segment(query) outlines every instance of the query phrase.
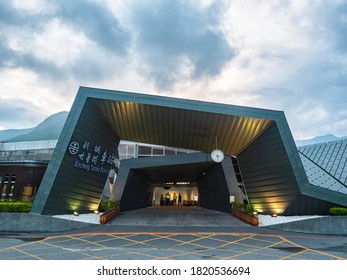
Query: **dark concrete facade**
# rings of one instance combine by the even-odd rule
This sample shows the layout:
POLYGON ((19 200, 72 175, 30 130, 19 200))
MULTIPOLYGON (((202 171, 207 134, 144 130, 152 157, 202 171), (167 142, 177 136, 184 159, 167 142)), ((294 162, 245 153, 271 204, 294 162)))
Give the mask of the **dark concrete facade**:
MULTIPOLYGON (((109 168, 106 164, 101 166, 100 160, 103 153, 109 156, 116 150, 120 139, 200 151, 208 155, 216 146, 216 139, 218 139, 218 147, 227 155, 237 156, 250 201, 257 210, 267 213, 282 213, 304 194, 310 197, 310 186, 287 122, 283 112, 222 104, 172 98, 141 94, 81 87, 79 91, 62 132, 33 206, 32 213, 45 214, 69 213, 73 211, 88 212, 97 208, 105 181, 107 176, 106 172, 92 172, 87 168, 109 168), (83 149, 85 141, 93 145, 99 145, 103 148, 100 155, 89 151, 94 157, 98 155, 97 164, 86 163, 88 151, 83 149)), ((200 181, 201 202, 203 207, 227 209, 227 194, 233 195, 232 179, 225 171, 225 166, 231 164, 226 158, 221 165, 211 166, 211 177, 200 181), (221 188, 217 191, 213 186, 216 181, 221 188)), ((141 201, 136 201, 128 208, 145 207, 151 192, 146 176, 135 168, 129 172, 130 176, 116 181, 135 186, 138 182, 145 183, 141 193, 141 201)), ((134 187, 123 189, 121 200, 125 201, 133 197, 134 187)), ((292 213, 300 213, 300 208, 292 209, 292 213)), ((156 158, 159 166, 162 159, 156 158)), ((324 193, 320 199, 324 199, 324 193)))
MULTIPOLYGON (((102 154, 106 151, 108 155, 115 153, 119 140, 102 117, 97 108, 91 102, 87 102, 83 105, 79 106, 75 104, 68 117, 61 136, 54 151, 53 155, 42 181, 33 206, 32 213, 51 214, 58 214, 71 213, 75 211, 82 212, 90 212, 97 209, 100 201, 106 177, 110 168, 110 164, 104 164, 106 172, 95 172, 91 170, 85 170, 92 164, 79 165, 75 165, 76 162, 80 163, 78 156, 84 154, 85 159, 91 154, 90 163, 94 156, 98 156, 98 162, 101 158, 102 154), (69 147, 73 143, 77 143, 80 147, 79 152, 73 156, 69 151, 69 147), (83 149, 83 145, 86 140, 89 144, 88 149, 83 149), (97 147, 101 147, 100 154, 93 151, 97 147)), ((99 167, 100 162, 94 166, 99 167)))
POLYGON ((153 190, 153 184, 163 183, 166 181, 191 181, 197 183, 199 191, 199 205, 202 207, 226 212, 230 212, 230 203, 229 198, 231 193, 236 196, 239 195, 239 190, 232 165, 227 164, 231 162, 230 157, 221 163, 214 163, 211 159, 209 153, 192 153, 188 154, 184 154, 168 156, 158 158, 154 157, 142 158, 123 160, 119 172, 116 182, 117 190, 110 199, 120 200, 120 205, 122 210, 130 210, 150 206, 152 202, 153 190))
POLYGON ((297 179, 294 174, 293 167, 290 163, 289 155, 285 151, 285 146, 282 141, 278 128, 276 124, 272 124, 269 128, 244 150, 237 156, 241 167, 244 181, 247 188, 248 196, 255 208, 261 211, 273 213, 282 213, 296 198, 300 193, 300 189, 292 187, 297 184, 297 179))

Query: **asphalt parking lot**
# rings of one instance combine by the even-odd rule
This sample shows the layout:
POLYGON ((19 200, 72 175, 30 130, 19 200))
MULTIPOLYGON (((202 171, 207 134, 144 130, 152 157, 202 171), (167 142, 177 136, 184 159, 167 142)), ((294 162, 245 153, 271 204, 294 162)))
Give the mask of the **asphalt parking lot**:
POLYGON ((195 209, 154 209, 148 208, 123 213, 118 219, 107 225, 97 225, 64 232, 57 232, 53 234, 37 233, 2 233, 0 237, 0 260, 116 260, 163 260, 167 259, 172 260, 347 260, 347 236, 312 235, 270 230, 265 228, 252 227, 226 213, 199 208, 195 209))

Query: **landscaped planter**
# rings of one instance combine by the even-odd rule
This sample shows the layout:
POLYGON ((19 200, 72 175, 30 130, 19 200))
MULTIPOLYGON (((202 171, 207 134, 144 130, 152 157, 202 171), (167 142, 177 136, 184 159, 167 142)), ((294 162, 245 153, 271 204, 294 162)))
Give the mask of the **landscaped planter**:
POLYGON ((120 215, 120 209, 118 206, 117 208, 113 208, 107 211, 101 215, 100 216, 100 224, 105 224, 120 215))
POLYGON ((246 213, 238 209, 234 208, 232 208, 232 214, 240 219, 241 219, 250 224, 254 226, 258 226, 259 224, 259 218, 246 213))

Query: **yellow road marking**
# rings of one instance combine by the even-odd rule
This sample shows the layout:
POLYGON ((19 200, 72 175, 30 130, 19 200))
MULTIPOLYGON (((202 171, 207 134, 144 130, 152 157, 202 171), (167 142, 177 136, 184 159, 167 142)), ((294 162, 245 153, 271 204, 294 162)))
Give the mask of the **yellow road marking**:
MULTIPOLYGON (((126 253, 144 256, 153 259, 170 259, 178 257, 182 257, 191 255, 200 256, 206 256, 209 250, 219 250, 224 249, 223 254, 228 253, 233 254, 227 257, 215 256, 209 256, 215 259, 223 259, 236 258, 243 255, 256 253, 262 250, 270 248, 280 244, 288 243, 303 250, 295 253, 290 253, 286 256, 281 257, 270 254, 258 253, 259 255, 272 257, 274 259, 292 259, 305 253, 309 252, 335 259, 343 260, 347 259, 338 256, 302 246, 279 235, 264 235, 245 233, 238 234, 238 233, 166 233, 155 232, 149 233, 108 233, 76 234, 57 236, 52 236, 42 240, 17 245, 6 248, 0 249, 0 253, 13 250, 36 259, 42 259, 41 257, 55 254, 59 257, 59 253, 40 254, 40 256, 26 252, 20 249, 35 244, 40 244, 62 249, 65 254, 68 249, 58 245, 74 240, 82 242, 79 244, 73 244, 69 247, 78 246, 82 246, 90 244, 102 250, 112 250, 112 247, 101 244, 102 243, 110 241, 124 240, 130 243, 118 246, 116 248, 123 248, 137 244, 145 245, 149 247, 147 252, 139 251, 131 251, 131 248, 127 249, 126 253), (158 247, 149 243, 158 240, 170 240, 178 243, 166 248, 162 250, 172 251, 166 256, 159 256, 156 254, 160 251, 158 247), (213 247, 195 243, 203 240, 210 241, 215 241, 223 243, 219 246, 213 247), (186 251, 179 248, 185 245, 189 245, 205 249, 207 251, 186 251), (224 248, 234 244, 254 249, 246 251, 234 250, 231 248, 224 248), (266 246, 257 246, 241 242, 248 240, 258 241, 269 244, 266 246), (104 236, 106 238, 96 241, 89 241, 83 237, 104 236), (238 239, 230 241, 218 238, 222 236, 236 236, 238 239), (144 235, 148 236, 148 238, 140 241, 132 238, 144 235), (277 242, 260 238, 263 237, 272 237, 281 240, 277 242), (178 237, 191 236, 193 239, 186 241, 178 237)), ((71 252, 76 252, 87 257, 89 259, 108 259, 112 254, 103 257, 99 257, 86 253, 83 249, 74 251, 72 248, 71 252)), ((113 256, 118 256, 121 254, 113 254, 113 256)), ((34 250, 40 250, 40 248, 35 248, 34 250)), ((32 248, 25 248, 29 251, 32 248)))
POLYGON ((35 259, 42 260, 43 260, 43 259, 37 256, 21 250, 17 248, 12 249, 16 251, 17 251, 25 255, 27 255, 35 259))
POLYGON ((282 239, 291 244, 297 247, 299 247, 305 249, 307 251, 311 251, 316 253, 319 254, 331 257, 332 258, 334 258, 340 260, 345 260, 347 259, 338 256, 327 253, 317 250, 313 249, 303 246, 300 245, 281 236, 282 239))

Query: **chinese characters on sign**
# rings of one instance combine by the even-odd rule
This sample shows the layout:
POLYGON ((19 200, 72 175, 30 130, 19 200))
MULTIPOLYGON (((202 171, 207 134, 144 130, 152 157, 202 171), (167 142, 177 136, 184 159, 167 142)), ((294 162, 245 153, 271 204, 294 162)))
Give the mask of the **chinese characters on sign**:
POLYGON ((93 145, 88 141, 84 141, 81 144, 77 141, 71 141, 68 147, 68 153, 76 158, 73 165, 74 168, 85 169, 88 173, 89 171, 98 173, 102 173, 109 174, 109 165, 114 163, 115 157, 115 153, 108 151, 98 144, 93 145))

